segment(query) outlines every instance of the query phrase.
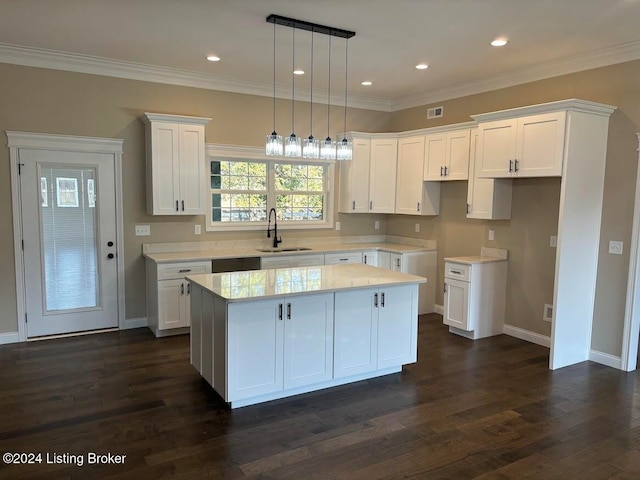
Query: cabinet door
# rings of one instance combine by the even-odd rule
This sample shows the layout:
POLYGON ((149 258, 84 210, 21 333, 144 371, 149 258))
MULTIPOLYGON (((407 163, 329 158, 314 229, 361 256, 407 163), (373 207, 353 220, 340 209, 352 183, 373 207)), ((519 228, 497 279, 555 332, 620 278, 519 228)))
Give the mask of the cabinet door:
POLYGON ((443 322, 444 324, 468 331, 474 329, 469 324, 469 300, 468 296, 469 292, 469 283, 452 279, 445 279, 444 285, 445 289, 444 295, 443 322))
POLYGON ((362 253, 363 257, 363 259, 362 263, 367 265, 374 266, 378 266, 378 260, 379 252, 375 250, 370 250, 372 251, 365 251, 362 253))
POLYGON ((206 202, 205 191, 205 164, 204 141, 204 126, 200 125, 179 125, 179 132, 180 186, 180 213, 189 215, 204 214, 206 202))
POLYGON ((370 179, 369 200, 369 211, 376 213, 394 213, 395 209, 396 178, 397 156, 397 139, 373 139, 371 143, 370 179))
POLYGON ((420 214, 423 186, 424 147, 425 139, 423 135, 416 137, 404 138, 399 140, 396 188, 396 199, 395 212, 401 214, 411 214, 415 215, 420 214))
POLYGON ((186 322, 186 306, 187 302, 186 297, 186 288, 184 279, 174 279, 172 280, 166 280, 158 281, 158 327, 160 330, 184 327, 188 325, 186 322))
POLYGON ((417 323, 418 285, 406 285, 404 286, 386 287, 380 290, 378 313, 378 369, 386 368, 411 363, 417 361, 417 323))
POLYGON ((378 293, 377 289, 365 290, 335 292, 334 345, 334 379, 372 371, 377 369, 377 353, 378 331, 377 311, 374 307, 374 294, 378 293))
POLYGON ((370 166, 370 155, 371 147, 369 139, 361 139, 353 138, 353 157, 351 161, 347 162, 340 162, 340 190, 339 211, 342 213, 367 213, 369 210, 369 188, 370 166))
POLYGON ((517 163, 516 174, 521 177, 561 176, 564 151, 564 144, 566 112, 549 113, 518 118, 518 137, 516 157, 517 163))
POLYGON ((504 179, 478 178, 476 175, 477 143, 478 133, 477 129, 471 132, 468 187, 467 204, 467 218, 482 219, 511 219, 512 179, 504 179))
POLYGON ((327 265, 344 264, 348 264, 363 263, 363 259, 362 252, 347 252, 343 253, 325 254, 324 259, 324 264, 327 265))
POLYGON ((393 271, 401 272, 402 270, 402 255, 400 254, 390 253, 390 264, 389 269, 393 271))
POLYGON ((389 252, 385 252, 379 251, 378 254, 377 262, 377 266, 383 268, 390 270, 391 268, 391 253, 389 252))
POLYGON ((313 295, 305 295, 297 297, 289 297, 285 299, 285 306, 284 365, 284 388, 288 389, 330 380, 333 374, 333 293, 313 295))
POLYGON ((151 141, 150 152, 146 153, 151 156, 151 164, 152 178, 150 187, 152 191, 152 215, 179 215, 179 194, 180 189, 179 140, 179 128, 178 124, 156 122, 151 124, 151 141))
POLYGON ((444 180, 464 180, 468 179, 470 148, 470 130, 465 129, 448 132, 446 136, 446 150, 447 148, 444 180))
POLYGON ((242 303, 233 303, 228 305, 227 376, 228 402, 283 390, 283 373, 282 366, 283 358, 284 320, 279 317, 280 305, 284 303, 283 298, 242 303))
POLYGON ((444 167, 446 163, 446 151, 447 147, 446 134, 443 133, 439 134, 426 135, 425 140, 424 169, 424 180, 438 181, 443 180, 444 172, 444 167))
POLYGON ((517 119, 510 119, 483 123, 479 124, 479 132, 477 152, 478 158, 476 161, 476 176, 482 178, 491 178, 508 177, 512 175, 513 167, 513 162, 516 157, 516 133, 517 119))

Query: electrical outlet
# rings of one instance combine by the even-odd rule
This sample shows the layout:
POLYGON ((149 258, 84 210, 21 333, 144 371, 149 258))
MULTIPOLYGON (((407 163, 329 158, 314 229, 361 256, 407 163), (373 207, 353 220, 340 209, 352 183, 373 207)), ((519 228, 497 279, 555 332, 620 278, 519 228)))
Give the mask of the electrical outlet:
POLYGON ((491 229, 488 232, 488 240, 493 241, 495 238, 495 230, 491 229))
POLYGON ((135 235, 138 236, 149 236, 150 234, 150 225, 135 225, 135 235))
POLYGON ((377 229, 381 228, 380 227, 380 222, 379 220, 375 220, 374 224, 374 228, 377 229))
POLYGON ((623 252, 623 242, 619 241, 610 241, 609 244, 609 252, 610 254, 614 254, 621 255, 623 252))
POLYGON ((553 312, 553 305, 547 304, 544 305, 543 320, 548 322, 552 322, 553 312))
POLYGON ((420 232, 420 225, 419 223, 415 223, 415 231, 416 233, 420 232))
POLYGON ((201 233, 201 225, 199 224, 195 224, 194 231, 195 235, 200 235, 201 233))
POLYGON ((341 228, 341 224, 338 220, 336 223, 335 221, 335 230, 339 231, 341 228))
POLYGON ((551 235, 553 236, 550 236, 549 246, 554 248, 557 247, 557 236, 551 235))

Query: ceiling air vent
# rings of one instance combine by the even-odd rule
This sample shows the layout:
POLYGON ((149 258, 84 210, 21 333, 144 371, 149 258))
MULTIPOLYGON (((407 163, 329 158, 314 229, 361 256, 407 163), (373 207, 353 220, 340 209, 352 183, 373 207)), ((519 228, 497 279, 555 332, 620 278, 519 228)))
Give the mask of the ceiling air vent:
POLYGON ((443 110, 444 112, 443 106, 438 106, 440 107, 435 107, 427 109, 427 119, 431 119, 443 117, 443 110))

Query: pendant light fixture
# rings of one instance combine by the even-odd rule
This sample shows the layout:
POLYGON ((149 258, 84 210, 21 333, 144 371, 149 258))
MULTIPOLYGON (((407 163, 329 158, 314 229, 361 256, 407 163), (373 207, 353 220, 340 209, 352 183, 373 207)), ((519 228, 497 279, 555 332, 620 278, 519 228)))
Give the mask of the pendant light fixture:
POLYGON ((310 83, 310 134, 308 138, 303 141, 303 148, 302 152, 303 158, 319 158, 320 152, 319 141, 313 137, 312 131, 313 127, 313 82, 314 60, 314 33, 312 29, 311 34, 311 61, 310 76, 311 74, 310 83))
POLYGON ((336 154, 335 144, 330 136, 330 115, 331 83, 331 36, 329 36, 328 74, 328 87, 327 110, 327 138, 322 143, 320 147, 320 158, 327 160, 335 160, 336 154))
POLYGON ((292 98, 291 103, 292 133, 285 140, 285 144, 284 151, 285 157, 301 157, 301 139, 294 134, 295 114, 295 75, 293 72, 295 69, 295 28, 294 26, 292 36, 292 98))
POLYGON ((274 22, 273 29, 273 108, 273 132, 269 135, 267 135, 266 142, 266 155, 273 156, 282 156, 283 152, 283 140, 282 136, 277 134, 275 126, 276 122, 276 25, 274 22))
POLYGON ((348 140, 346 136, 347 126, 347 99, 348 77, 348 39, 346 39, 345 56, 345 84, 344 107, 344 128, 343 139, 337 143, 336 154, 336 158, 339 160, 352 160, 352 142, 348 140))
MULTIPOLYGON (((336 160, 336 145, 332 140, 329 134, 330 124, 329 118, 331 102, 331 37, 338 37, 348 39, 355 36, 354 32, 272 14, 266 18, 267 23, 274 23, 274 58, 273 101, 274 131, 267 138, 266 149, 267 155, 282 155, 294 158, 321 158, 327 160, 336 160), (295 76, 292 77, 291 113, 292 123, 292 133, 284 139, 284 149, 282 145, 282 137, 275 132, 275 98, 276 94, 275 79, 275 28, 275 24, 293 28, 292 63, 292 69, 295 69, 295 29, 311 31, 311 103, 310 107, 311 119, 310 135, 304 142, 304 150, 300 138, 294 134, 295 123, 295 76), (329 48, 328 71, 329 69, 327 112, 327 137, 322 143, 312 136, 313 118, 313 80, 314 58, 314 33, 320 33, 329 36, 329 48)), ((352 159, 352 144, 344 138, 339 144, 341 149, 339 159, 352 159)), ((347 82, 347 70, 345 65, 345 133, 346 132, 347 82)), ((345 55, 345 64, 349 62, 345 55)))

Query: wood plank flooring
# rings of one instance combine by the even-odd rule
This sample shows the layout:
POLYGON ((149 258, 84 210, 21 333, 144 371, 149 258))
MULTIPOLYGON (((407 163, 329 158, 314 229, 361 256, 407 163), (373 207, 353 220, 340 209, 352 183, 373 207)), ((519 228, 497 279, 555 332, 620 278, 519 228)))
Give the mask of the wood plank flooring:
POLYGON ((640 376, 587 362, 553 372, 548 370, 548 349, 504 335, 474 342, 448 333, 437 314, 422 316, 419 322, 419 361, 399 374, 231 411, 189 365, 188 336, 157 339, 146 329, 0 346, 0 452, 41 452, 43 463, 28 465, 0 465, 0 479, 226 479, 583 479, 640 479, 640 376), (87 465, 89 453, 127 455, 123 464, 87 465), (45 463, 57 454, 68 463, 45 463))

